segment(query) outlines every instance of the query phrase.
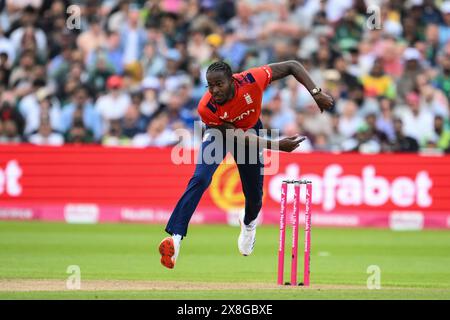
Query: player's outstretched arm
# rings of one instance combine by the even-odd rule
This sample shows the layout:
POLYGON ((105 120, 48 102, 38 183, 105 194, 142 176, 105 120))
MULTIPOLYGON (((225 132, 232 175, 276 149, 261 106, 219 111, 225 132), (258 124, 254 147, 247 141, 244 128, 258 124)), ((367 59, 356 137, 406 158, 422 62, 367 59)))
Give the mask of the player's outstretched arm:
POLYGON ((331 109, 334 104, 333 98, 329 95, 321 91, 321 89, 317 87, 304 67, 300 62, 293 60, 289 60, 284 62, 268 64, 272 71, 272 81, 278 80, 288 76, 293 75, 296 79, 298 81, 307 88, 319 107, 322 113, 324 109, 331 109))
POLYGON ((231 130, 238 143, 249 145, 265 146, 267 149, 278 150, 286 152, 291 152, 297 148, 307 137, 296 135, 280 139, 276 141, 269 139, 262 138, 257 135, 253 133, 244 132, 242 129, 237 129, 232 123, 225 122, 218 126, 210 126, 217 129, 218 129, 225 135, 227 134, 227 130, 231 130))

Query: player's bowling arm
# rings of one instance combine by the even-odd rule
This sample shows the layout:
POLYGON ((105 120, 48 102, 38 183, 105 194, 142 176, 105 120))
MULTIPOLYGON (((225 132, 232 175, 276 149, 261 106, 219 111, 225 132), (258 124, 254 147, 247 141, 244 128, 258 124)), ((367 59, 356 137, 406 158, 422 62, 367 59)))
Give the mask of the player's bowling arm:
POLYGON ((270 64, 269 65, 272 71, 272 81, 278 80, 286 77, 292 75, 303 85, 311 92, 316 86, 315 84, 304 67, 300 62, 293 60, 289 60, 287 61, 270 64))
POLYGON ((288 137, 277 140, 266 139, 255 134, 249 131, 246 132, 241 129, 237 128, 231 123, 224 122, 220 125, 216 126, 212 126, 212 127, 220 130, 227 138, 231 138, 235 139, 239 143, 244 144, 247 146, 251 145, 260 146, 267 149, 278 150, 288 152, 295 150, 306 138, 298 135, 288 137))
POLYGON ((290 75, 294 76, 296 80, 306 87, 313 97, 321 111, 324 109, 330 109, 334 105, 333 98, 329 95, 323 92, 317 87, 304 67, 300 62, 293 60, 288 60, 288 61, 270 64, 269 65, 272 71, 272 81, 278 80, 286 77, 290 75))

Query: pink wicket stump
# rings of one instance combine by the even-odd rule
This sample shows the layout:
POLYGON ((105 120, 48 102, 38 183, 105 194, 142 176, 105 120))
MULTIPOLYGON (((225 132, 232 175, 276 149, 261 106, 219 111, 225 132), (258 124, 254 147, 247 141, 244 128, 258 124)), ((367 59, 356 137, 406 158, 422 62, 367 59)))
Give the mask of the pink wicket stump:
POLYGON ((297 286, 298 262, 298 233, 300 210, 300 184, 306 184, 306 192, 305 227, 305 235, 304 266, 304 273, 303 286, 310 286, 310 263, 311 241, 311 214, 312 192, 312 185, 311 181, 301 180, 283 180, 281 190, 280 231, 279 236, 278 259, 278 277, 277 281, 278 285, 283 285, 284 269, 285 242, 286 228, 286 214, 287 200, 288 184, 294 184, 294 206, 292 218, 292 250, 291 273, 291 286, 297 286))
POLYGON ((310 263, 311 241, 311 211, 312 189, 312 184, 307 182, 306 187, 306 198, 305 221, 305 241, 304 264, 304 286, 310 286, 310 263))
POLYGON ((284 268, 284 264, 285 242, 286 216, 287 192, 287 183, 283 181, 281 191, 281 199, 280 222, 279 242, 278 257, 278 282, 277 280, 278 285, 283 285, 284 268))
POLYGON ((298 251, 298 233, 299 219, 300 187, 300 183, 295 181, 294 188, 294 205, 292 221, 292 251, 291 274, 291 285, 296 287, 297 283, 297 273, 298 251))

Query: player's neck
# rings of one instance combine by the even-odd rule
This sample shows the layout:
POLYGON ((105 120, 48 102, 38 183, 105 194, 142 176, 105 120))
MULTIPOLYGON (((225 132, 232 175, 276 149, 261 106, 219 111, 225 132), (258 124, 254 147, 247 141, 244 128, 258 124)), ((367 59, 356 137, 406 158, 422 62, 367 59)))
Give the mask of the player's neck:
POLYGON ((236 90, 236 88, 235 83, 233 78, 233 83, 231 88, 230 93, 225 102, 224 103, 224 104, 230 101, 234 98, 236 90))

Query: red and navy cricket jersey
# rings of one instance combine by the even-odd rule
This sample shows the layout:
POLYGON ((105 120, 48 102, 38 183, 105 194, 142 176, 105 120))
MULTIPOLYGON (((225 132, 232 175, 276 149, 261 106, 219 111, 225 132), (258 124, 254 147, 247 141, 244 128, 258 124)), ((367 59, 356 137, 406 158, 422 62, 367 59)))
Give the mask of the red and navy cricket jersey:
POLYGON ((223 105, 216 104, 210 93, 206 92, 199 103, 198 112, 203 122, 207 125, 215 126, 227 122, 232 123, 236 127, 245 130, 252 128, 258 121, 261 111, 261 107, 263 92, 270 83, 272 79, 272 71, 270 67, 266 65, 259 67, 250 69, 241 73, 233 74, 235 93, 234 97, 223 105))

